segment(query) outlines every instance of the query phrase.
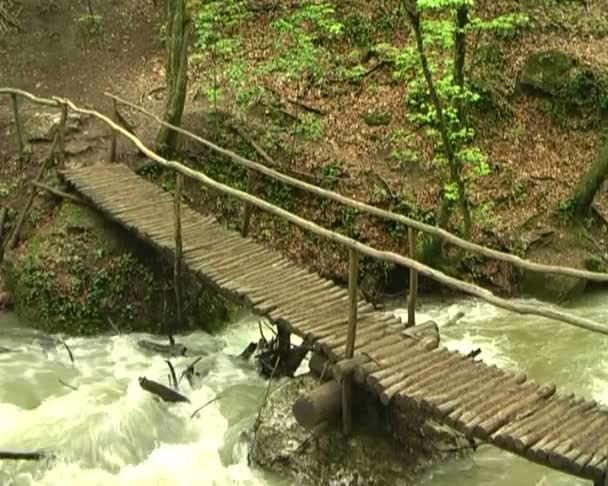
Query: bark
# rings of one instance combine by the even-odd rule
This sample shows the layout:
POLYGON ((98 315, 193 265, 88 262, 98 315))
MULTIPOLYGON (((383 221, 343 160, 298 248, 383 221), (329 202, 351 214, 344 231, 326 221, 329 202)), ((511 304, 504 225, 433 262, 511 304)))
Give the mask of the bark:
MULTIPOLYGON (((167 96, 165 111, 163 119, 167 122, 177 126, 181 124, 186 95, 187 82, 188 48, 191 26, 191 21, 186 12, 186 0, 167 0, 167 30, 168 38, 166 70, 167 96)), ((160 128, 157 138, 156 145, 159 152, 169 155, 176 151, 178 133, 164 125, 160 128)))
POLYGON ((442 104, 437 92, 423 44, 423 37, 420 19, 420 15, 415 6, 407 4, 406 7, 411 25, 416 39, 416 43, 421 65, 426 82, 429 89, 431 100, 437 113, 438 125, 450 171, 450 180, 457 185, 458 193, 458 202, 462 214, 464 225, 464 235, 465 239, 471 238, 471 219, 464 181, 462 177, 462 166, 455 153, 451 142, 449 138, 449 130, 447 122, 445 118, 442 104))
MULTIPOLYGON (((464 69, 466 58, 466 36, 465 29, 469 22, 468 15, 468 5, 464 4, 457 8, 456 13, 456 29, 454 35, 454 63, 453 72, 454 84, 459 87, 460 96, 464 91, 465 81, 464 69)), ((457 100, 457 109, 459 121, 462 127, 465 122, 464 104, 461 96, 457 100)))
POLYGON ((590 208, 596 193, 608 175, 608 139, 602 146, 597 160, 583 176, 575 189, 572 198, 572 204, 573 214, 576 219, 582 220, 589 216, 590 212, 590 208))

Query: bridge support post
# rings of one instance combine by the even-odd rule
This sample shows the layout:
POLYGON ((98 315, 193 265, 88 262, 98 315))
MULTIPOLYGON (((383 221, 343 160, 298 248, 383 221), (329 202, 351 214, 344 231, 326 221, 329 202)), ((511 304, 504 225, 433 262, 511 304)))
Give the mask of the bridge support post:
POLYGON ((18 147, 19 163, 20 168, 23 160, 24 152, 24 143, 23 143, 21 126, 19 112, 17 96, 16 94, 11 94, 12 105, 15 124, 16 135, 18 147))
MULTIPOLYGON (((418 272, 410 267, 409 272, 409 291, 407 300, 408 308, 408 321, 406 327, 411 327, 415 326, 415 312, 418 288, 418 272)), ((408 227, 408 239, 409 255, 411 259, 415 259, 416 239, 416 231, 412 227, 408 227)))
POLYGON ((58 151, 57 154, 58 161, 58 165, 60 169, 65 169, 65 159, 66 155, 65 150, 65 135, 66 131, 65 129, 67 121, 68 113, 68 105, 65 103, 63 103, 60 121, 57 134, 58 151))
MULTIPOLYGON (((349 253, 349 276, 348 283, 349 299, 350 303, 349 312, 348 331, 344 359, 353 359, 355 345, 357 319, 358 269, 358 254, 356 250, 350 248, 349 253)), ((342 423, 343 435, 349 436, 352 428, 352 388, 353 372, 344 374, 342 382, 342 423)))
MULTIPOLYGON (((252 205, 249 203, 245 203, 244 207, 243 220, 241 231, 241 237, 247 237, 249 232, 251 215, 252 215, 253 209, 252 205)), ((255 181, 255 177, 253 171, 249 169, 248 174, 247 187, 247 191, 250 195, 254 193, 255 181)))
MULTIPOLYGON (((180 173, 176 173, 176 181, 174 197, 174 218, 175 240, 174 282, 174 288, 176 300, 176 316, 178 325, 183 325, 182 304, 181 279, 182 243, 181 220, 181 202, 183 182, 183 175, 180 173)), ((172 334, 173 330, 172 329, 168 331, 172 334)))
MULTIPOLYGON (((111 139, 110 162, 116 162, 117 154, 117 131, 112 129, 111 139)), ((118 119, 117 115, 118 111, 117 104, 117 100, 113 98, 113 118, 116 123, 118 123, 118 119)))

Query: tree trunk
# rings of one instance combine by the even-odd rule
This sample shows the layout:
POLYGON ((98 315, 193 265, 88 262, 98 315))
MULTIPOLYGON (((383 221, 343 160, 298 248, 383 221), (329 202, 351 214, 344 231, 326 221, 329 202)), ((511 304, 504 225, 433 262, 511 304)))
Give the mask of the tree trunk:
POLYGON ((464 126, 465 122, 465 118, 463 98, 465 79, 464 71, 466 55, 466 37, 465 28, 469 22, 468 15, 468 5, 464 4, 457 8, 456 13, 456 29, 454 35, 454 62, 453 73, 454 83, 459 89, 459 93, 456 106, 460 125, 464 126))
POLYGON ((572 204, 573 214, 576 219, 581 220, 589 216, 590 212, 590 207, 593 201, 595 195, 605 179, 608 175, 608 139, 603 145, 600 150, 599 156, 587 172, 583 175, 574 191, 572 198, 572 204))
MULTIPOLYGON (((166 67, 167 96, 165 112, 163 119, 167 122, 180 127, 185 102, 187 82, 188 52, 189 35, 191 28, 191 21, 186 12, 186 0, 167 0, 167 29, 168 39, 166 67)), ((156 143, 158 152, 167 155, 174 153, 177 143, 178 133, 162 125, 159 131, 156 143)))
POLYGON ((435 86, 424 49, 422 32, 420 18, 420 13, 416 10, 415 5, 406 5, 408 15, 416 40, 417 49, 420 59, 421 65, 426 82, 429 89, 432 103, 437 113, 439 129, 450 171, 450 178, 452 182, 456 184, 458 191, 458 200, 464 223, 464 239, 470 239, 472 226, 470 214, 464 181, 462 177, 462 167, 460 162, 456 156, 451 142, 449 138, 449 129, 444 114, 443 107, 435 86))

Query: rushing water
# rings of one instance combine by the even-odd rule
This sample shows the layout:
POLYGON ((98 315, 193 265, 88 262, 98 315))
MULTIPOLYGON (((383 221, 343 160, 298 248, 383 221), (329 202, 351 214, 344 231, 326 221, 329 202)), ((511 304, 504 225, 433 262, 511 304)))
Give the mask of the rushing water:
MULTIPOLYGON (((204 354, 203 367, 209 371, 200 388, 190 389, 186 383, 181 390, 191 398, 192 404, 168 405, 157 401, 139 387, 137 379, 142 376, 166 383, 168 369, 162 358, 143 353, 135 343, 145 335, 109 336, 90 338, 71 338, 67 341, 75 356, 75 367, 71 364, 65 350, 15 331, 21 325, 13 314, 0 314, 0 345, 17 351, 0 355, 0 449, 52 449, 60 452, 57 460, 36 462, 0 461, 0 485, 247 485, 283 486, 291 483, 288 479, 270 475, 247 465, 247 439, 244 435, 254 421, 266 387, 253 368, 233 359, 259 333, 253 317, 246 317, 232 324, 219 336, 196 333, 179 338, 192 350, 193 355, 204 354), (196 418, 190 419, 193 410, 221 393, 221 398, 205 407, 196 418), (59 378, 78 390, 73 390, 59 382, 59 378)), ((608 402, 608 376, 605 357, 606 337, 542 319, 511 314, 474 301, 462 300, 453 303, 425 303, 418 316, 419 322, 431 317, 440 325, 459 310, 466 313, 456 326, 442 330, 442 339, 449 348, 465 351, 480 347, 484 361, 516 370, 526 370, 529 376, 539 382, 553 382, 560 387, 603 403, 608 402)), ((437 466, 421 480, 420 486, 455 486, 568 485, 589 484, 532 464, 488 446, 481 446, 473 456, 437 466)), ((608 309, 608 294, 596 294, 579 303, 572 311, 602 321, 608 309)), ((193 358, 173 359, 178 374, 193 358)))

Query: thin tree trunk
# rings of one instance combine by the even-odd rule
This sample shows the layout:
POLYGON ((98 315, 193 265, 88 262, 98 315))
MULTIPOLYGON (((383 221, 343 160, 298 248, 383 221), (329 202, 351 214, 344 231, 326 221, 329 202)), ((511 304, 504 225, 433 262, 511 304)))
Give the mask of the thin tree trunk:
POLYGON ((421 65, 430 93, 432 102, 436 110, 439 124, 439 129, 449 166, 451 181, 457 185, 458 193, 458 200, 464 223, 464 235, 465 239, 469 239, 471 235, 471 221, 470 212, 466 195, 465 185, 462 176, 462 167, 460 162, 455 155, 453 146, 449 138, 449 132, 442 105, 435 86, 424 49, 422 32, 420 18, 420 14, 413 5, 406 4, 409 19, 416 38, 417 49, 420 59, 421 65))
MULTIPOLYGON (((189 36, 191 28, 191 21, 186 12, 186 0, 168 0, 167 5, 168 48, 166 69, 167 91, 167 98, 165 112, 163 119, 171 124, 179 126, 182 118, 186 96, 189 36)), ((174 153, 176 148, 178 133, 162 125, 159 131, 156 143, 158 151, 165 154, 174 153)))
POLYGON ((582 177, 574 191, 572 198, 572 204, 573 214, 575 218, 581 220, 589 216, 590 207, 597 192, 608 175, 608 139, 601 148, 597 159, 586 173, 582 177))
POLYGON ((453 72, 454 84, 459 88, 459 92, 456 105, 460 125, 464 126, 465 122, 464 101, 463 96, 465 84, 465 76, 464 72, 466 57, 466 36, 465 29, 469 22, 468 13, 468 5, 464 4, 457 8, 456 13, 456 29, 454 35, 454 63, 453 72))

